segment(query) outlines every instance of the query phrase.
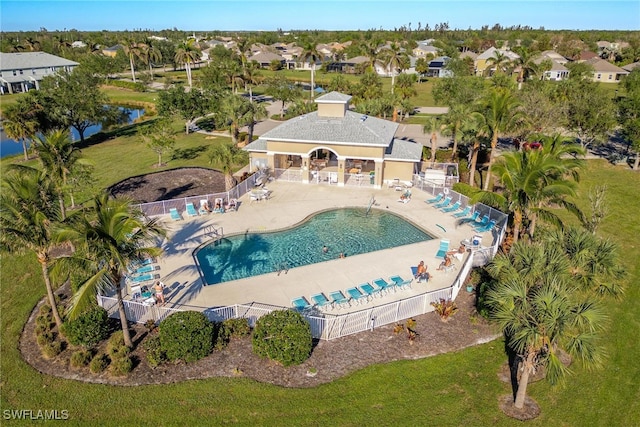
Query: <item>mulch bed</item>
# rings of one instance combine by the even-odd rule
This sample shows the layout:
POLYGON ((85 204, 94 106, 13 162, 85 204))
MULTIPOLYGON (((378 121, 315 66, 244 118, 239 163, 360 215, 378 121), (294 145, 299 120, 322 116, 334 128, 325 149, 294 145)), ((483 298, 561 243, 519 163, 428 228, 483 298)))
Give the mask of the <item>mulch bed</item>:
POLYGON ((215 351, 203 360, 188 364, 180 363, 163 365, 154 369, 148 366, 141 343, 149 333, 142 325, 133 325, 135 347, 132 353, 135 364, 133 371, 126 377, 117 377, 110 374, 108 370, 100 374, 93 374, 86 368, 72 368, 68 362, 75 349, 68 345, 60 355, 53 359, 44 358, 36 342, 35 321, 39 307, 35 308, 24 329, 19 346, 24 359, 38 371, 48 375, 87 382, 127 386, 150 384, 175 383, 193 379, 217 377, 248 377, 260 382, 295 388, 311 387, 330 382, 372 364, 411 359, 417 359, 454 351, 489 341, 499 336, 494 328, 475 314, 474 304, 475 294, 461 292, 456 300, 459 310, 446 324, 434 312, 415 317, 418 337, 411 345, 405 333, 395 334, 393 324, 334 340, 318 342, 308 360, 298 366, 284 367, 277 363, 256 356, 253 352, 250 337, 232 340, 225 350, 215 351), (315 376, 308 375, 309 370, 317 370, 315 376))
POLYGON ((107 190, 114 196, 123 196, 131 199, 138 203, 146 203, 164 200, 224 192, 226 190, 224 174, 216 170, 194 167, 174 169, 128 178, 112 186, 107 190))

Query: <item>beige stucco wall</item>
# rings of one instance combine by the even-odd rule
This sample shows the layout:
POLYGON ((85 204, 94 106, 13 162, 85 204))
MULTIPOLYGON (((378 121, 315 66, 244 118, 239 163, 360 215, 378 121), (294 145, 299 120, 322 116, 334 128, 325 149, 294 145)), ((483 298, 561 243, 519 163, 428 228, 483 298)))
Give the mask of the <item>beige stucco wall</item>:
POLYGON ((384 167, 383 178, 385 182, 391 181, 397 178, 401 181, 411 181, 413 177, 414 163, 408 162, 404 162, 384 161, 384 167))
POLYGON ((318 106, 318 117, 344 117, 346 108, 346 104, 342 103, 329 104, 325 104, 319 103, 318 106))
POLYGON ((610 83, 617 83, 616 77, 617 73, 611 72, 594 72, 594 76, 593 80, 597 82, 610 83))

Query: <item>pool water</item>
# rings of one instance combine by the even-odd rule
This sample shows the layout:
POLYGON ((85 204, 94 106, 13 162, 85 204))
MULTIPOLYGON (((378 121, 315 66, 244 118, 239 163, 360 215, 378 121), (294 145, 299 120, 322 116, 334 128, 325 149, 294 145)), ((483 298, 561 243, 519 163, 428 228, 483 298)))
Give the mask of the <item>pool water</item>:
POLYGON ((290 229, 274 232, 252 233, 230 236, 210 243, 197 250, 196 257, 206 284, 210 285, 289 269, 335 259, 342 253, 347 257, 434 239, 429 234, 398 216, 383 210, 358 208, 347 208, 324 211, 312 216, 302 223, 290 229), (322 250, 325 245, 328 251, 322 250))

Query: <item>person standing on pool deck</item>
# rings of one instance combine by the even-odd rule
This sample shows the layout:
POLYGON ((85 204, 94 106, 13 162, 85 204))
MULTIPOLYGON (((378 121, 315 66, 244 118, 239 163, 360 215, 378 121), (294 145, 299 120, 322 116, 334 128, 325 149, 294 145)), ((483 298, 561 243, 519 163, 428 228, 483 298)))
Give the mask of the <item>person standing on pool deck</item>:
POLYGON ((161 281, 157 280, 154 286, 157 301, 162 303, 162 305, 165 305, 166 303, 164 295, 164 285, 161 281))

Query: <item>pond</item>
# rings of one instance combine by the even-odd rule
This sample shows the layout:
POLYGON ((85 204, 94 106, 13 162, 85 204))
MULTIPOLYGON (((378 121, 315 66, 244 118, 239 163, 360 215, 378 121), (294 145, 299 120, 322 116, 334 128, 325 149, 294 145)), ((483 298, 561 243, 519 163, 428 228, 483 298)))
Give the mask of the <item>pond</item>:
MULTIPOLYGON (((23 153, 22 144, 13 140, 8 138, 2 129, 0 132, 0 157, 4 157, 23 153)), ((130 108, 119 107, 121 110, 128 111, 128 124, 132 123, 144 115, 144 109, 128 109, 130 108)), ((86 138, 97 133, 102 129, 102 124, 91 126, 85 130, 84 136, 86 138)), ((73 128, 71 128, 71 136, 73 141, 78 141, 80 138, 78 132, 73 128)))

